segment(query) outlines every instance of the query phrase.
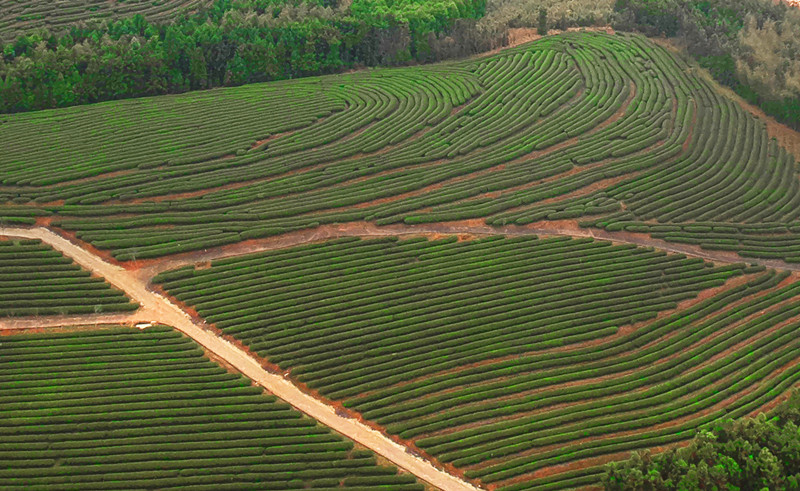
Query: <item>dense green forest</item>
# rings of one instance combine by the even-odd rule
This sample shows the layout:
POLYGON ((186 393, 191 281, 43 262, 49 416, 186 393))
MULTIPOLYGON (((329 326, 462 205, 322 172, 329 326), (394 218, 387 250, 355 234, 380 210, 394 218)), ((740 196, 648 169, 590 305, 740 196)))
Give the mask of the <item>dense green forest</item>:
POLYGON ((759 105, 765 112, 796 129, 800 129, 800 9, 767 0, 617 0, 615 7, 615 27, 626 30, 637 29, 649 35, 678 36, 690 54, 720 82, 730 87, 749 102, 759 105))
POLYGON ((479 53, 507 44, 509 28, 564 29, 568 27, 611 24, 620 31, 638 30, 647 34, 675 37, 715 78, 784 123, 800 129, 800 9, 765 0, 361 0, 214 0, 207 8, 149 21, 141 15, 90 22, 81 21, 53 32, 40 28, 0 45, 0 112, 16 112, 149 95, 154 95, 339 72, 367 66, 389 66, 437 61, 479 53))
POLYGON ((394 65, 412 61, 425 62, 481 49, 461 34, 457 42, 439 35, 468 32, 469 20, 480 18, 484 14, 485 0, 444 0, 437 2, 414 0, 355 0, 347 5, 325 0, 286 2, 279 0, 216 0, 211 6, 192 15, 183 15, 168 23, 150 23, 141 15, 90 25, 82 22, 59 34, 39 29, 0 47, 0 111, 13 112, 74 105, 130 97, 181 92, 212 87, 283 79, 334 72, 357 66, 394 65))
POLYGON ((671 450, 654 457, 646 452, 634 454, 627 462, 609 464, 603 482, 607 490, 664 490, 727 489, 756 490, 800 489, 800 392, 795 392, 790 399, 779 406, 768 416, 762 413, 757 418, 744 418, 698 433, 687 447, 671 450))

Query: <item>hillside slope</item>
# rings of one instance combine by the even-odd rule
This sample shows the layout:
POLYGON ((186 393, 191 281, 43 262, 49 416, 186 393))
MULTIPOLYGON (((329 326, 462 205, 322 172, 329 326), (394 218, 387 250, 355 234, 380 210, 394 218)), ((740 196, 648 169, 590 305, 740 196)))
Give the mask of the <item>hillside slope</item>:
POLYGON ((207 358, 198 344, 167 326, 154 326, 142 331, 128 327, 103 326, 41 333, 4 335, 0 351, 0 401, 0 433, 3 437, 0 485, 5 489, 151 489, 156 488, 237 489, 258 487, 262 489, 345 488, 425 491, 425 487, 408 474, 400 475, 396 467, 380 466, 371 452, 354 448, 354 443, 302 414, 238 373, 230 373, 207 358))
POLYGON ((219 260, 201 268, 184 268, 162 274, 154 279, 223 333, 233 337, 321 397, 340 402, 373 425, 489 489, 517 490, 599 483, 600 465, 640 448, 657 448, 690 439, 696 431, 763 408, 800 380, 797 333, 800 329, 800 285, 796 275, 733 264, 716 267, 699 259, 589 239, 518 237, 457 241, 453 237, 437 240, 345 239, 219 260))
POLYGON ((195 10, 201 6, 209 4, 212 0, 129 0, 125 1, 115 0, 84 0, 54 1, 44 0, 8 0, 0 3, 0 38, 11 40, 18 35, 46 26, 51 32, 56 32, 83 21, 112 19, 140 14, 149 20, 165 20, 177 15, 195 10))
POLYGON ((670 53, 639 36, 568 32, 478 60, 412 68, 377 70, 168 97, 100 104, 80 110, 70 109, 7 116, 3 119, 0 198, 3 220, 32 223, 37 215, 122 260, 160 256, 289 232, 322 224, 365 220, 383 224, 481 219, 492 225, 524 225, 543 220, 580 219, 583 225, 649 233, 656 237, 737 252, 745 257, 800 259, 800 190, 794 158, 769 138, 762 123, 714 90, 670 53))

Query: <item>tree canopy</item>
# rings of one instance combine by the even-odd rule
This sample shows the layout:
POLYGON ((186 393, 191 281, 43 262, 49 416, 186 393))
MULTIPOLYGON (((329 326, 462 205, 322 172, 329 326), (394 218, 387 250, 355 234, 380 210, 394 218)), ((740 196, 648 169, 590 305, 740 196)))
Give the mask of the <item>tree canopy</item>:
POLYGON ((777 490, 800 489, 800 391, 795 391, 787 402, 780 405, 769 415, 762 413, 754 418, 744 418, 700 431, 686 447, 671 450, 655 456, 646 451, 634 454, 627 462, 609 464, 602 482, 607 490, 692 490, 703 489, 734 490, 777 490))

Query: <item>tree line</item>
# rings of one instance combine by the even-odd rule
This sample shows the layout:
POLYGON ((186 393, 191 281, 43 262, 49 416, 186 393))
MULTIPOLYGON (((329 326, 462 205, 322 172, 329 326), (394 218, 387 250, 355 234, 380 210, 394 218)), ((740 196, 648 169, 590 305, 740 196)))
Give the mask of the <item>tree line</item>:
POLYGON ((787 125, 800 129, 800 9, 768 0, 616 0, 613 17, 615 28, 626 30, 638 29, 649 35, 678 36, 692 56, 720 82, 730 87, 750 103, 758 105, 766 112, 787 125))
POLYGON ((155 95, 331 73, 360 66, 393 65, 431 61, 480 52, 498 44, 495 33, 480 36, 473 27, 485 10, 485 0, 441 0, 434 2, 415 0, 355 0, 346 6, 323 0, 286 3, 269 0, 216 0, 207 9, 163 23, 148 22, 142 15, 96 23, 81 22, 58 34, 41 30, 27 34, 0 46, 0 112, 16 112, 58 107, 140 96, 155 95))
POLYGON ((605 489, 611 491, 636 490, 693 490, 706 489, 783 490, 800 488, 800 398, 800 391, 795 391, 789 399, 780 405, 768 415, 761 413, 755 418, 746 417, 735 421, 731 420, 707 430, 700 431, 686 447, 671 450, 655 456, 646 451, 634 454, 627 462, 608 464, 603 480, 605 489))

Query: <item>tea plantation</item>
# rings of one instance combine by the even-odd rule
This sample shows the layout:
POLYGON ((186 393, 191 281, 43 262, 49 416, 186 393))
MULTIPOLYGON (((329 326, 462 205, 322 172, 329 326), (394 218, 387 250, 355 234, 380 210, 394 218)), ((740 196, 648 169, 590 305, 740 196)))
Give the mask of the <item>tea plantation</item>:
POLYGON ((0 316, 24 316, 54 314, 76 314, 117 312, 135 310, 139 306, 127 298, 124 293, 108 284, 104 279, 94 276, 57 251, 37 240, 8 239, 0 236, 0 316))
POLYGON ((640 36, 568 32, 484 58, 420 67, 373 70, 159 98, 103 103, 94 106, 5 116, 2 121, 0 167, 0 211, 7 222, 30 223, 40 216, 52 216, 54 224, 123 260, 155 257, 289 232, 322 224, 368 220, 380 224, 481 219, 492 225, 522 225, 543 220, 578 219, 585 226, 645 232, 665 239, 738 252, 747 257, 800 259, 800 190, 794 158, 769 138, 762 123, 716 92, 681 59, 640 36))
MULTIPOLYGON (((153 299, 147 312, 175 312, 205 335, 227 337, 226 349, 244 349, 301 389, 409 447, 397 451, 430 460, 435 468, 490 490, 559 489, 598 485, 605 462, 626 459, 634 449, 667 449, 725 421, 767 408, 800 381, 800 261, 800 184, 797 161, 769 135, 764 123, 724 96, 679 55, 635 33, 568 32, 485 56, 423 66, 374 69, 246 86, 0 116, 0 227, 43 226, 114 263, 106 269, 153 299)), ((166 327, 142 330, 115 328, 13 335, 0 330, 0 463, 0 487, 21 486, 96 489, 141 487, 422 489, 422 483, 377 464, 372 455, 209 361, 195 344, 166 327)), ((136 308, 125 297, 38 242, 0 241, 0 314, 85 313, 136 308)))
POLYGON ((230 373, 207 359, 198 345, 170 328, 158 325, 144 330, 112 326, 96 329, 40 334, 17 334, 3 337, 0 346, 0 457, 0 486, 4 489, 144 489, 182 487, 211 490, 252 488, 271 489, 383 489, 424 491, 412 475, 400 475, 395 467, 377 465, 372 452, 355 449, 353 442, 320 425, 264 391, 239 374, 230 373))
POLYGON ((548 481, 565 487, 598 481, 600 469, 590 459, 633 449, 655 447, 688 439, 698 430, 726 418, 753 412, 799 381, 800 284, 783 273, 736 264, 715 268, 699 259, 589 240, 496 237, 469 241, 412 239, 340 240, 217 261, 206 269, 183 268, 157 276, 171 295, 195 308, 204 318, 328 398, 338 400, 384 428, 484 483, 515 490, 545 485, 536 470, 576 462, 583 466, 578 473, 558 473, 548 481), (699 299, 698 292, 715 287, 719 288, 699 299))

